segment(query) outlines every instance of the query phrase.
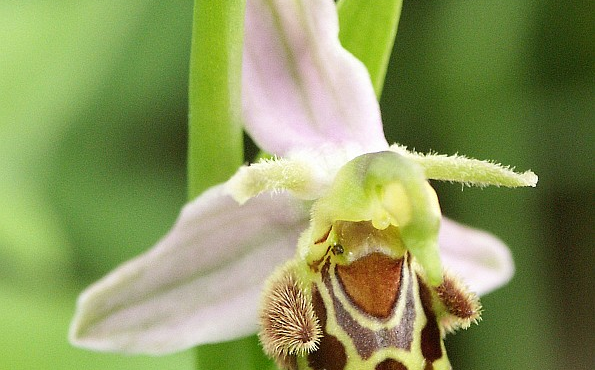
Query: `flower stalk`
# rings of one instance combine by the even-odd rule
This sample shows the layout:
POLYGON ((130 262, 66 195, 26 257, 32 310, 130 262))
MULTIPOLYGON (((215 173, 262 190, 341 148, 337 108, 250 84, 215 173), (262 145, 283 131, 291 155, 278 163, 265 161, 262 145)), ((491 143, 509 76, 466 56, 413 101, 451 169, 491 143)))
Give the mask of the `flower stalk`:
POLYGON ((189 92, 188 182, 189 199, 193 199, 210 186, 226 180, 243 163, 243 136, 241 122, 241 83, 243 27, 245 0, 238 0, 215 2, 208 0, 195 0, 190 63, 189 92))

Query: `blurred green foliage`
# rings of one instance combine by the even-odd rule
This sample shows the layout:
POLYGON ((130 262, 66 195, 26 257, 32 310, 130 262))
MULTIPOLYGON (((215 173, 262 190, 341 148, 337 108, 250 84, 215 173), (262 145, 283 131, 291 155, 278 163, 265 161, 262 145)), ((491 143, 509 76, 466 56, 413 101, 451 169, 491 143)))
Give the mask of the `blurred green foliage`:
MULTIPOLYGON (((157 358, 94 353, 70 347, 65 338, 77 295, 84 287, 120 263, 150 247, 170 227, 185 199, 188 66, 193 2, 125 1, 124 2, 6 1, 0 5, 0 267, 0 369, 190 369, 195 366, 192 352, 157 358)), ((445 215, 491 231, 507 242, 515 255, 517 274, 510 285, 483 298, 484 319, 481 325, 447 339, 450 356, 456 369, 591 369, 595 344, 593 333, 593 194, 595 187, 593 162, 595 110, 595 4, 591 1, 516 0, 463 2, 447 0, 405 3, 381 104, 388 139, 426 152, 459 153, 534 170, 541 177, 537 189, 463 189, 459 185, 436 184, 445 215)))

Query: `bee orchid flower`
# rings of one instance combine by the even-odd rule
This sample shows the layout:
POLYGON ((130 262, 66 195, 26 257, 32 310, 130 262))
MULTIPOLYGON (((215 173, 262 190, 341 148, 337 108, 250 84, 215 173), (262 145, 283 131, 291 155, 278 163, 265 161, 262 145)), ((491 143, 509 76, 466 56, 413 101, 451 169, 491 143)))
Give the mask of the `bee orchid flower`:
MULTIPOLYGON (((427 180, 457 181, 467 185, 535 186, 537 179, 532 172, 516 173, 506 167, 464 157, 416 153, 398 145, 389 145, 384 136, 379 107, 366 67, 342 47, 339 41, 337 14, 333 0, 248 0, 246 7, 242 92, 245 128, 258 146, 275 157, 241 167, 229 181, 211 188, 185 206, 171 230, 149 251, 120 266, 80 294, 69 337, 75 345, 97 350, 132 353, 167 354, 202 344, 226 341, 256 333, 268 320, 262 318, 276 299, 260 295, 278 292, 276 281, 299 290, 293 298, 305 301, 301 315, 320 314, 311 297, 328 298, 329 291, 345 286, 349 294, 348 266, 371 255, 379 266, 399 266, 399 281, 411 287, 413 303, 423 299, 423 289, 439 292, 447 281, 443 271, 458 277, 470 291, 482 295, 508 282, 514 271, 509 250, 499 239, 485 232, 464 226, 442 217, 437 199, 427 180), (324 271, 336 271, 326 280, 324 271), (326 284, 329 280, 341 279, 341 283, 326 284)), ((296 358, 325 346, 322 336, 330 330, 319 316, 311 321, 312 337, 310 343, 284 343, 274 328, 260 336, 266 351, 283 367, 317 368, 315 359, 304 365, 296 358)), ((436 314, 444 319, 440 331, 457 318, 436 314)))

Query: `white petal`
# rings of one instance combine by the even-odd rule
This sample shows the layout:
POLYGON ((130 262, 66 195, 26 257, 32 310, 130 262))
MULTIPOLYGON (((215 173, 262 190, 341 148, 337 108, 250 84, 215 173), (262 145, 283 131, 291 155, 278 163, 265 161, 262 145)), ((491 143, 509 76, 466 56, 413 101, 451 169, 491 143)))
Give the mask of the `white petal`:
POLYGON ((262 195, 240 206, 219 185, 209 190, 185 207, 173 228, 152 250, 124 264, 86 290, 79 298, 77 310, 70 332, 71 342, 80 346, 100 350, 134 353, 162 354, 182 350, 198 344, 229 340, 253 333, 257 330, 257 310, 264 281, 276 266, 294 255, 299 234, 307 227, 308 213, 301 205, 286 194, 262 195))
POLYGON ((261 148, 274 154, 283 155, 292 149, 317 147, 325 143, 340 144, 352 142, 359 144, 367 151, 385 150, 388 146, 383 133, 379 108, 367 70, 362 63, 342 48, 338 39, 338 24, 335 6, 333 0, 248 0, 246 10, 242 94, 246 129, 261 148))
POLYGON ((481 296, 507 283, 512 277, 514 273, 514 264, 510 251, 502 241, 489 233, 462 225, 451 220, 443 218, 439 236, 439 241, 442 260, 445 268, 462 278, 472 291, 481 296))

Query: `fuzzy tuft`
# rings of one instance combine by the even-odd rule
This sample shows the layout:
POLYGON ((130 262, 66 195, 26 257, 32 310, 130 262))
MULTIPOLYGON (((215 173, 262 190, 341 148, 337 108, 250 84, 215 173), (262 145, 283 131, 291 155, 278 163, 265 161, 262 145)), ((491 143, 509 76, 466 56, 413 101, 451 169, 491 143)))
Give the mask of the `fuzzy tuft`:
POLYGON ((438 297, 440 301, 445 307, 446 311, 440 319, 440 325, 448 332, 453 332, 460 328, 467 329, 473 323, 477 323, 481 318, 481 304, 477 295, 469 290, 459 279, 451 275, 445 273, 442 284, 435 288, 438 297))
POLYGON ((259 336, 265 352, 276 361, 281 368, 290 369, 295 361, 294 356, 302 356, 318 349, 322 331, 311 302, 301 288, 294 275, 289 271, 283 271, 283 275, 277 275, 269 283, 269 287, 265 292, 263 306, 260 317, 262 327, 259 336))

